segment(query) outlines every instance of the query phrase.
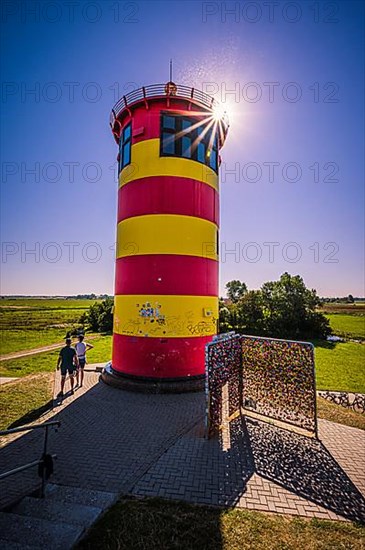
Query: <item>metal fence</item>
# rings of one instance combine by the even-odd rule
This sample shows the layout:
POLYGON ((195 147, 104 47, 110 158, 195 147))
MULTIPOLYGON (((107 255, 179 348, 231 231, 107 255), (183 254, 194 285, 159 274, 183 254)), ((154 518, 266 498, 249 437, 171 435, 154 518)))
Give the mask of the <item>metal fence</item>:
POLYGON ((206 369, 207 431, 208 437, 217 431, 222 423, 222 410, 228 411, 229 416, 238 411, 257 414, 259 418, 271 418, 290 424, 317 435, 315 374, 314 363, 314 349, 311 343, 250 336, 230 335, 209 343, 206 347, 206 369), (228 398, 228 406, 222 407, 228 398))
POLYGON ((212 342, 206 345, 206 414, 206 431, 209 438, 219 427, 222 424, 224 399, 229 401, 226 408, 229 415, 233 414, 241 405, 242 393, 241 382, 242 384, 241 367, 241 352, 240 335, 229 334, 216 339, 212 342))
POLYGON ((311 432, 316 432, 316 399, 314 361, 314 349, 311 343, 247 336, 241 336, 242 360, 242 371, 244 391, 243 398, 243 407, 256 413, 294 425, 311 432))

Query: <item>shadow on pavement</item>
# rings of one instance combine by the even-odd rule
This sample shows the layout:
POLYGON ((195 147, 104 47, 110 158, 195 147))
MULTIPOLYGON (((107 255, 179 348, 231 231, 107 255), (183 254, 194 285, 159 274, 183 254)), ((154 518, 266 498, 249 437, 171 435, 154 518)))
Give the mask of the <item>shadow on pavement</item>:
POLYGON ((7 429, 10 429, 22 426, 33 422, 48 411, 52 409, 53 403, 53 399, 51 399, 39 407, 29 411, 21 417, 16 420, 7 427, 7 429))
MULTIPOLYGON (((361 494, 344 471, 320 441, 308 438, 263 422, 256 421, 242 416, 234 419, 221 430, 219 436, 208 440, 204 439, 203 425, 198 426, 180 438, 150 469, 138 482, 132 492, 137 495, 156 496, 222 506, 235 506, 247 491, 247 484, 252 476, 256 474, 277 484, 296 496, 306 499, 339 515, 354 521, 365 521, 365 501, 361 494)), ((260 495, 260 487, 256 489, 260 495)))
MULTIPOLYGON (((84 391, 80 396, 77 391, 74 398, 65 398, 64 406, 54 407, 53 414, 47 415, 47 421, 58 420, 62 423, 57 433, 50 429, 49 437, 48 452, 57 455, 52 481, 60 484, 114 492, 128 492, 135 482, 184 431, 191 429, 204 414, 204 394, 164 395, 153 395, 130 393, 111 387, 99 382, 84 391)), ((0 450, 0 472, 2 473, 40 458, 43 450, 44 430, 33 430, 13 440, 4 437, 1 442, 3 446, 0 450)), ((39 486, 36 467, 1 481, 0 492, 0 508, 7 506, 25 494, 29 494, 39 486)))
POLYGON ((309 500, 346 518, 355 521, 365 521, 365 500, 359 491, 344 471, 320 441, 287 431, 265 423, 246 418, 242 422, 247 424, 248 442, 251 448, 255 466, 255 470, 259 475, 276 483, 299 496, 309 500))

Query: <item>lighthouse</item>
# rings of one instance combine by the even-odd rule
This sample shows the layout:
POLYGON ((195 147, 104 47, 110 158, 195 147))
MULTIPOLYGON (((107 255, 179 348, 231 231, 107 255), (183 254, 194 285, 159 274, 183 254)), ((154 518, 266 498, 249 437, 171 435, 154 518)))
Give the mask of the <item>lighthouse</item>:
POLYGON ((118 149, 118 200, 114 316, 112 361, 103 372, 104 382, 128 388, 164 392, 202 389, 204 383, 205 361, 205 345, 218 331, 219 211, 219 190, 218 171, 220 160, 219 152, 225 141, 228 129, 227 117, 215 99, 199 90, 170 82, 166 84, 151 85, 133 91, 119 100, 112 110, 110 124, 118 149))

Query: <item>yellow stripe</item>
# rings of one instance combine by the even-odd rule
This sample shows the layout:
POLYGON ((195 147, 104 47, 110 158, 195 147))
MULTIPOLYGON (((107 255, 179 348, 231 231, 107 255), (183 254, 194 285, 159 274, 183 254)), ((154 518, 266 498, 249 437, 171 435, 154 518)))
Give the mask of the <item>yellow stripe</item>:
POLYGON ((172 215, 156 215, 158 214, 133 217, 119 222, 117 229, 117 258, 127 256, 151 254, 172 254, 204 257, 217 260, 216 248, 217 238, 217 228, 215 224, 209 221, 190 216, 172 215))
POLYGON ((114 332, 124 335, 139 336, 146 336, 154 338, 175 337, 198 337, 216 334, 216 325, 218 317, 218 298, 209 296, 153 295, 117 295, 114 301, 114 332))
POLYGON ((203 164, 193 160, 177 157, 170 157, 160 156, 160 138, 141 141, 131 146, 131 164, 125 167, 121 172, 119 176, 119 187, 137 179, 153 176, 172 176, 189 178, 203 182, 218 190, 218 175, 209 167, 203 164))

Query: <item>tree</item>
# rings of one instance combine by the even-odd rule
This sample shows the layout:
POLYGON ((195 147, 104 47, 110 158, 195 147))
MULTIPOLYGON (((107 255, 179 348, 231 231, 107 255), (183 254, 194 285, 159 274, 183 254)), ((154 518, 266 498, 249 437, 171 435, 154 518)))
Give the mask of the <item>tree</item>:
POLYGON ((230 299, 232 303, 236 303, 247 291, 247 287, 245 283, 238 280, 232 280, 226 284, 227 295, 229 299, 230 299))
POLYGON ((323 314, 317 311, 321 304, 320 300, 315 290, 311 290, 307 289, 302 278, 299 275, 293 276, 285 272, 278 281, 264 283, 261 289, 266 332, 270 335, 281 338, 323 338, 331 333, 329 322, 323 314))
POLYGON ((101 303, 102 307, 99 316, 98 320, 99 324, 99 332, 112 332, 113 328, 113 300, 108 298, 101 303))
POLYGON ((348 303, 354 303, 355 299, 354 301, 354 298, 352 294, 349 294, 347 299, 348 303))
POLYGON ((226 304, 222 301, 220 305, 220 328, 222 332, 234 330, 240 333, 273 337, 293 339, 297 340, 302 339, 326 338, 331 332, 328 319, 318 310, 321 306, 321 302, 315 290, 306 288, 303 280, 299 275, 293 276, 285 272, 278 281, 270 281, 263 284, 259 291, 247 291, 246 285, 237 281, 228 282, 226 287, 232 294, 231 303, 226 304), (237 293, 242 294, 237 300, 237 293), (239 285, 243 285, 244 291, 239 285))
POLYGON ((260 291, 253 291, 253 290, 246 293, 236 304, 236 311, 238 330, 241 333, 256 335, 263 335, 265 332, 265 319, 264 315, 262 295, 260 291))
POLYGON ((231 323, 231 315, 230 310, 225 304, 223 299, 219 299, 219 332, 222 333, 228 332, 232 330, 231 323))
POLYGON ((80 318, 79 322, 86 326, 86 330, 93 332, 112 332, 113 326, 113 299, 108 298, 100 302, 96 302, 89 307, 88 311, 83 314, 80 318))

